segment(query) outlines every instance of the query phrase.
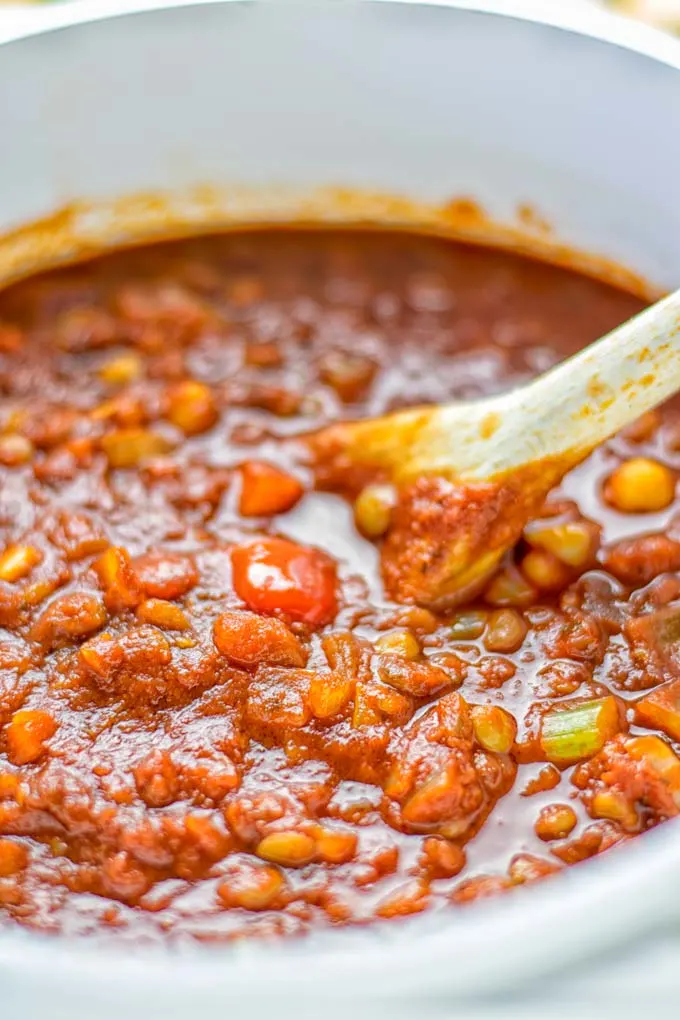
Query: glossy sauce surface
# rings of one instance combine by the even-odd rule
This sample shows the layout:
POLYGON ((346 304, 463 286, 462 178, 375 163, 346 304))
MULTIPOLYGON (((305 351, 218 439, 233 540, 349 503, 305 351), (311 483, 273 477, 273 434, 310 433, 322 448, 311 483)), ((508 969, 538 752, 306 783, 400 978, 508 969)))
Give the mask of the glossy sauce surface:
POLYGON ((503 253, 396 233, 263 231, 181 242, 117 255, 19 284, 0 297, 0 922, 122 939, 230 939, 238 935, 292 935, 322 927, 459 907, 483 894, 513 888, 615 845, 680 810, 674 703, 676 601, 680 596, 680 531, 674 494, 680 432, 672 407, 615 439, 570 475, 477 604, 446 618, 383 598, 376 546, 357 531, 351 506, 337 495, 315 490, 299 435, 334 421, 418 403, 471 398, 521 384, 640 310, 638 299, 571 272, 503 253), (654 464, 663 473, 630 480, 612 473, 631 461, 654 464), (634 708, 654 688, 671 692, 656 705, 634 708), (642 505, 622 509, 632 485, 642 505))

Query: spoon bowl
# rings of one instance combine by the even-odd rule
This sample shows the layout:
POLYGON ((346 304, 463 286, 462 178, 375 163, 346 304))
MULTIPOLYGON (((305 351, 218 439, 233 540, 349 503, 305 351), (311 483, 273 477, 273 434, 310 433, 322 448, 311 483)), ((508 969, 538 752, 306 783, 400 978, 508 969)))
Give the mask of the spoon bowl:
POLYGON ((408 410, 369 420, 338 424, 313 436, 312 445, 317 463, 331 463, 330 479, 365 479, 375 476, 395 484, 396 502, 382 548, 383 579, 389 594, 397 600, 441 608, 464 601, 481 588, 509 548, 515 544, 528 520, 539 510, 549 491, 597 446, 680 389, 680 291, 676 291, 524 387, 491 398, 408 410))

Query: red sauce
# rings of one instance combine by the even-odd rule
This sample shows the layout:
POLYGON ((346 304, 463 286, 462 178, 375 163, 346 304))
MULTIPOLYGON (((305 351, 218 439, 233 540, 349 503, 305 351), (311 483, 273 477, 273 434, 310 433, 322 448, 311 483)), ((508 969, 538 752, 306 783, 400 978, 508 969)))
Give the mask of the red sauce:
POLYGON ((680 531, 674 494, 680 433, 672 407, 647 417, 568 476, 475 604, 446 616, 386 599, 378 571, 379 548, 357 530, 349 504, 315 488, 298 435, 337 421, 419 403, 480 396, 520 384, 640 310, 640 300, 597 281, 513 255, 403 234, 271 231, 179 242, 106 258, 21 283, 0 296, 0 925, 138 940, 298 934, 321 927, 442 910, 548 875, 632 837, 680 810, 680 572, 680 531))

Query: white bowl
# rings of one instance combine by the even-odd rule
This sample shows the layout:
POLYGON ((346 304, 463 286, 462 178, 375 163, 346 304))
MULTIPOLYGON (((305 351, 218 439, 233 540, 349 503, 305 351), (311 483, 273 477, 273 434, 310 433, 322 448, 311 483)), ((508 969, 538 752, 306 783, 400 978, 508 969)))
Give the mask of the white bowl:
MULTIPOLYGON (((646 29, 594 12, 543 16, 544 6, 529 0, 424 4, 394 2, 279 3, 227 1, 146 6, 136 13, 120 14, 120 3, 79 3, 23 15, 21 28, 0 28, 0 234, 76 200, 81 204, 42 234, 17 232, 0 243, 0 279, 111 236, 113 209, 119 237, 204 225, 207 215, 223 221, 248 215, 285 216, 326 206, 335 217, 364 214, 429 222, 453 195, 474 195, 495 218, 511 221, 519 204, 531 202, 566 243, 626 264, 662 287, 680 285, 680 44, 646 29), (161 188, 170 196, 165 202, 116 199, 161 188), (328 197, 328 189, 342 185, 363 191, 351 201, 328 197), (411 203, 383 203, 365 190, 409 196, 411 203)), ((363 930, 344 929, 292 943, 166 952, 140 947, 134 953, 5 928, 0 936, 0 1015, 6 1020, 44 1015, 54 1020, 249 1016, 361 1015, 389 1010, 390 1016, 430 1016, 455 997, 486 994, 586 960, 679 914, 680 824, 672 823, 540 886, 476 907, 363 930)))

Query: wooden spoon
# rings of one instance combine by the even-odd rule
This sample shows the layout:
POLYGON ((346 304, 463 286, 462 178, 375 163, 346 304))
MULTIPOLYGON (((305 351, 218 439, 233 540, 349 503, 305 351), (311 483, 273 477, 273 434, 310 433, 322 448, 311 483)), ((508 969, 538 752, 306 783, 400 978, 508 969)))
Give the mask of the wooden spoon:
POLYGON ((376 419, 333 425, 310 439, 318 470, 344 488, 351 488, 351 479, 382 479, 395 484, 396 503, 382 548, 383 575, 387 592, 397 600, 435 606, 453 605, 477 592, 495 569, 504 553, 518 540, 527 521, 539 511, 549 490, 600 443, 680 389, 680 291, 674 293, 522 388, 482 400, 416 408, 376 419))

